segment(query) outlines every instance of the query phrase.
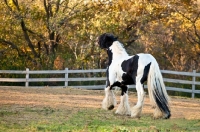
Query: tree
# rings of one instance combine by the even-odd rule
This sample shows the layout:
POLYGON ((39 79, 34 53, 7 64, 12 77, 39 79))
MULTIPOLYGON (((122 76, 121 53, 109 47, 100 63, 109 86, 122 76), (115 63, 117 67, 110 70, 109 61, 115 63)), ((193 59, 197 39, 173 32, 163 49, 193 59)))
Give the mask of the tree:
POLYGON ((52 69, 57 67, 59 60, 62 64, 61 68, 67 67, 71 69, 80 69, 103 68, 107 66, 106 62, 107 60, 106 53, 101 50, 97 44, 97 39, 100 34, 107 32, 113 33, 118 36, 120 41, 124 44, 129 54, 134 54, 142 52, 153 54, 156 58, 160 65, 161 69, 166 69, 190 71, 193 69, 199 69, 200 54, 199 11, 199 4, 194 0, 190 1, 184 0, 173 1, 161 0, 114 0, 94 1, 82 0, 78 1, 70 0, 30 0, 26 1, 18 0, 5 0, 1 1, 0 34, 0 57, 2 61, 0 62, 2 66, 9 62, 9 67, 3 67, 8 69, 29 67, 35 69, 52 69), (12 62, 17 60, 17 64, 12 62))
POLYGON ((42 2, 38 1, 25 1, 27 2, 16 0, 5 0, 3 4, 4 11, 3 15, 6 20, 3 20, 4 24, 8 28, 0 30, 3 32, 7 29, 7 32, 2 34, 0 41, 4 48, 9 47, 17 52, 19 58, 22 58, 29 62, 23 66, 30 66, 34 68, 40 69, 45 66, 48 69, 52 69, 54 62, 59 51, 66 52, 71 60, 71 51, 77 61, 78 58, 77 47, 73 44, 78 45, 80 40, 74 41, 72 38, 76 35, 74 31, 77 31, 79 35, 83 38, 83 32, 78 30, 82 25, 80 16, 89 10, 90 6, 83 5, 83 1, 79 2, 55 0, 43 0, 42 2), (14 23, 14 25, 9 25, 10 23, 14 23), (67 43, 64 39, 68 39, 67 43), (62 49, 65 48, 65 50, 62 49))

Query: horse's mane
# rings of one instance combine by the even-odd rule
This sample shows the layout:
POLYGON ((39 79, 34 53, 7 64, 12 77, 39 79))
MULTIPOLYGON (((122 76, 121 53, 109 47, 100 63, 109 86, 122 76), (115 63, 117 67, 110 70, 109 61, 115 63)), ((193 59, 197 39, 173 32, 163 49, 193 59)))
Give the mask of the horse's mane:
POLYGON ((128 54, 125 49, 123 45, 123 44, 118 41, 114 41, 111 47, 113 53, 116 54, 120 54, 124 56, 128 56, 128 54))

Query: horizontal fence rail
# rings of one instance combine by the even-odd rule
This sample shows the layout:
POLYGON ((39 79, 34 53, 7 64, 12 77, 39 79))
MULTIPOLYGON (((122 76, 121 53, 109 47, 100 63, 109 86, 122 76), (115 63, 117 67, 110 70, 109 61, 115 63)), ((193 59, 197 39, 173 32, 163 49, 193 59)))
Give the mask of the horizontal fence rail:
MULTIPOLYGON (((23 82, 25 83, 25 87, 30 87, 29 84, 29 83, 34 82, 64 82, 64 86, 63 87, 85 88, 86 89, 101 89, 105 88, 105 85, 97 85, 99 84, 87 85, 78 86, 74 85, 70 86, 68 84, 69 82, 86 81, 106 81, 106 77, 94 77, 96 76, 90 77, 69 77, 69 74, 73 74, 92 73, 105 73, 106 71, 106 69, 101 69, 81 70, 70 70, 67 68, 64 69, 66 70, 47 70, 31 71, 27 68, 25 71, 13 70, 0 70, 0 82, 23 82), (30 75, 33 74, 62 74, 65 76, 61 78, 31 78, 30 75), (1 74, 24 74, 25 76, 25 78, 7 78, 1 77, 1 74)), ((187 84, 191 85, 191 88, 183 88, 171 87, 166 85, 166 89, 170 91, 175 91, 182 92, 191 93, 192 98, 196 97, 195 96, 195 94, 200 94, 200 90, 196 89, 196 86, 200 84, 196 79, 198 77, 200 77, 200 73, 196 73, 196 70, 193 70, 193 72, 185 72, 175 71, 165 70, 161 70, 161 73, 164 74, 172 74, 174 75, 189 76, 193 78, 190 80, 173 79, 169 78, 163 78, 164 82, 170 83, 183 84, 187 84)), ((135 85, 130 85, 129 88, 135 88, 135 85)), ((146 84, 144 87, 147 88, 146 84)))

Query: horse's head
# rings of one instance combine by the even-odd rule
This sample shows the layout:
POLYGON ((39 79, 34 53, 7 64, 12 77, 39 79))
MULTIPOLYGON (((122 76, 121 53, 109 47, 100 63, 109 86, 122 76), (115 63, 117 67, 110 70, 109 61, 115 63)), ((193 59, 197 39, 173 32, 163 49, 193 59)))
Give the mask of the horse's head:
POLYGON ((98 43, 100 47, 100 48, 104 49, 108 49, 112 44, 115 40, 116 42, 118 37, 116 37, 112 34, 108 33, 103 33, 105 34, 100 35, 98 39, 98 43))

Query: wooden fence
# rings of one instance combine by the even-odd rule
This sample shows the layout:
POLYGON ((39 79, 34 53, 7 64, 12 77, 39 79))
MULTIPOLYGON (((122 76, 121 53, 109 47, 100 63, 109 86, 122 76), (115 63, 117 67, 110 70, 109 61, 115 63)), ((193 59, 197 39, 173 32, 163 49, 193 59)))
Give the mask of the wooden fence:
MULTIPOLYGON (((25 71, 13 70, 0 70, 0 82, 23 82, 25 83, 25 87, 30 87, 29 84, 31 82, 64 82, 64 86, 61 87, 69 87, 69 85, 68 84, 69 82, 86 81, 105 81, 106 79, 106 77, 94 77, 96 76, 90 77, 81 77, 71 78, 70 79, 69 74, 75 74, 80 73, 78 74, 87 73, 100 73, 98 72, 105 73, 106 71, 106 69, 102 69, 84 70, 70 70, 67 68, 64 70, 45 70, 35 71, 31 71, 27 68, 25 71), (30 78, 29 74, 64 74, 65 77, 63 78, 30 78), (2 79, 1 74, 25 74, 25 78, 3 78, 2 79)), ((189 80, 174 79, 168 78, 164 78, 164 82, 167 83, 184 84, 188 84, 192 87, 191 88, 183 87, 185 88, 171 87, 166 85, 166 89, 170 91, 175 91, 182 92, 191 93, 191 97, 194 98, 195 96, 195 94, 200 94, 200 92, 199 88, 197 89, 196 90, 196 86, 200 85, 200 82, 197 81, 196 78, 200 77, 200 73, 196 73, 196 70, 193 70, 193 72, 181 72, 177 71, 161 70, 162 74, 171 74, 178 75, 189 76, 193 79, 189 80)), ((74 86, 76 85, 70 86, 71 87, 77 88, 94 89, 101 89, 105 88, 105 85, 99 85, 93 84, 95 85, 79 86, 74 86)), ((130 85, 129 88, 135 88, 135 85, 130 85)), ((146 84, 145 87, 147 87, 146 84)))

